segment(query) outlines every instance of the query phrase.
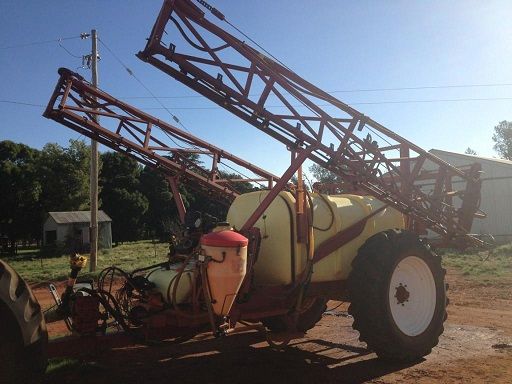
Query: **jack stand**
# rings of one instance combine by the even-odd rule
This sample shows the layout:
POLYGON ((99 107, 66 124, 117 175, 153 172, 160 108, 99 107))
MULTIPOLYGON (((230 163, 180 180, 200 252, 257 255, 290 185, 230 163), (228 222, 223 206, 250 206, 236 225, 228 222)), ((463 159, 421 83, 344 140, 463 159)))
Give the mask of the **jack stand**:
POLYGON ((49 284, 49 289, 55 303, 55 307, 45 312, 45 322, 50 323, 57 321, 64 320, 65 324, 69 331, 72 331, 72 325, 70 317, 65 315, 63 307, 63 302, 54 284, 49 284))

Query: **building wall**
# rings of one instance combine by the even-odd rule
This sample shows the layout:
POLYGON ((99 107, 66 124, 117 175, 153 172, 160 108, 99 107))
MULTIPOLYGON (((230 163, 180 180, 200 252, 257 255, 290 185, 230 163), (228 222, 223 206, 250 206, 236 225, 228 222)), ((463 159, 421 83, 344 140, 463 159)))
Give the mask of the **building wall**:
MULTIPOLYGON (((66 241, 74 236, 74 231, 79 229, 81 241, 83 245, 90 245, 89 224, 87 223, 79 223, 57 224, 50 216, 43 225, 43 244, 48 246, 47 235, 47 231, 56 231, 56 242, 61 245, 66 244, 66 241)), ((98 237, 99 248, 104 249, 108 249, 112 248, 111 222, 99 222, 98 237)))
POLYGON ((43 245, 47 245, 49 241, 49 239, 47 239, 47 232, 50 231, 57 231, 58 226, 54 220, 50 217, 48 217, 43 226, 43 245))
MULTIPOLYGON (((459 166, 468 165, 475 162, 481 163, 483 172, 481 176, 482 182, 480 209, 486 213, 487 217, 482 219, 475 218, 472 228, 472 233, 479 234, 492 234, 498 243, 508 242, 512 241, 512 162, 503 161, 498 159, 494 160, 480 158, 476 156, 469 156, 440 151, 432 150, 431 152, 442 159, 455 166, 459 166)), ((454 183, 453 186, 456 190, 460 183, 454 183)))
POLYGON ((48 235, 48 231, 56 231, 56 243, 64 244, 69 231, 68 225, 57 224, 51 216, 45 222, 43 226, 43 244, 48 246, 49 242, 48 235))

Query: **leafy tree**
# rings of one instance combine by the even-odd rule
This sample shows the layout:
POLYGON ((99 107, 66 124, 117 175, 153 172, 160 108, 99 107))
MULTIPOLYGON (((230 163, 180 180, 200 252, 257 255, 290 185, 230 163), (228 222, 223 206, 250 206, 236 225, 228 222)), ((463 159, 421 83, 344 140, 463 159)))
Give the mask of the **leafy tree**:
MULTIPOLYGON (((243 194, 249 192, 255 191, 261 189, 249 182, 243 182, 231 182, 232 188, 236 190, 238 193, 243 194)), ((243 177, 235 172, 231 172, 219 171, 219 177, 224 179, 231 180, 242 179, 243 177)))
MULTIPOLYGON (((184 186, 189 195, 190 209, 193 210, 209 214, 221 220, 225 220, 229 207, 229 203, 221 196, 214 194, 208 194, 197 192, 188 186, 184 186)), ((241 194, 253 191, 260 189, 249 182, 231 182, 229 186, 241 194)), ((219 177, 223 179, 241 179, 242 176, 234 172, 219 171, 219 177)))
POLYGON ((11 141, 1 141, 0 146, 0 197, 0 233, 8 237, 12 247, 17 240, 24 240, 41 239, 41 226, 43 215, 40 205, 41 185, 37 178, 38 172, 36 165, 40 155, 38 151, 23 144, 18 144, 11 141))
POLYGON ((167 239, 174 222, 178 222, 178 215, 175 203, 167 181, 162 173, 150 167, 146 166, 140 176, 140 190, 148 200, 148 208, 144 216, 144 222, 146 228, 150 234, 162 239, 167 239))
POLYGON ((471 148, 469 146, 465 151, 464 153, 466 154, 473 155, 477 155, 477 152, 471 148))
POLYGON ((39 176, 42 187, 42 191, 41 200, 43 208, 46 212, 51 211, 64 211, 83 210, 89 208, 90 160, 90 148, 86 145, 84 141, 76 140, 70 140, 70 144, 68 148, 64 148, 55 143, 49 143, 44 146, 39 157, 38 168, 39 176))
POLYGON ((499 154, 499 155, 508 160, 512 160, 512 122, 506 121, 504 120, 494 127, 494 133, 492 138, 495 143, 494 148, 499 154))
POLYGON ((102 208, 112 219, 112 235, 115 242, 131 241, 140 239, 143 231, 143 217, 148 208, 148 200, 139 190, 140 185, 139 180, 142 168, 135 160, 117 152, 106 152, 101 155, 102 165, 99 179, 99 183, 102 188, 100 194, 102 204, 102 208))
POLYGON ((317 164, 314 164, 310 166, 309 170, 312 174, 316 180, 322 183, 333 183, 340 182, 341 178, 337 175, 317 164))

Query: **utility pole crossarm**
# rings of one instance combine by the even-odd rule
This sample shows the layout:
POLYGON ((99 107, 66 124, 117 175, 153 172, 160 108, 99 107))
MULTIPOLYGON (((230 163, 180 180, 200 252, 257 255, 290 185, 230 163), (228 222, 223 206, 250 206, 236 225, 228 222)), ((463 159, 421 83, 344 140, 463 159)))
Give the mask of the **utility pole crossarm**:
POLYGON ((59 71, 60 77, 43 116, 60 123, 116 151, 124 153, 146 165, 160 170, 167 176, 173 177, 183 182, 188 181, 187 185, 219 197, 219 201, 227 204, 242 192, 240 184, 257 182, 262 188, 271 188, 280 178, 238 157, 142 111, 113 97, 101 90, 94 87, 79 75, 62 67, 59 71), (219 171, 220 166, 229 167, 237 177, 228 177, 226 172, 219 171), (211 164, 198 165, 193 159, 193 155, 202 155, 201 160, 211 164), (95 121, 97 116, 101 116, 101 123, 95 121))
MULTIPOLYGON (((302 78, 274 58, 255 49, 246 41, 242 41, 208 19, 202 10, 190 0, 165 0, 144 50, 138 53, 138 57, 156 67, 287 146, 291 150, 301 147, 314 147, 309 159, 341 177, 343 181, 352 184, 403 212, 413 220, 433 230, 448 239, 466 235, 470 230, 474 216, 478 209, 480 194, 480 171, 477 165, 465 172, 454 167, 412 143, 302 78), (422 188, 420 180, 434 179, 434 187, 422 188), (451 190, 455 184, 461 187, 458 191, 451 190)), ((228 22, 219 10, 214 11, 219 23, 228 22)))

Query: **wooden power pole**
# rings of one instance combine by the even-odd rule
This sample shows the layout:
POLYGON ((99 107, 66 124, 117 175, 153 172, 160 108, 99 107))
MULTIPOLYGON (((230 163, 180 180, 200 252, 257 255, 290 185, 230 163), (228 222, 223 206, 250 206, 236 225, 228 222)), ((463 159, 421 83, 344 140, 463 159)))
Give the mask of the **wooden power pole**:
MULTIPOLYGON (((98 237, 98 169, 98 142, 91 138, 91 158, 90 181, 90 207, 91 211, 90 232, 90 271, 95 272, 97 265, 98 237)), ((97 31, 93 28, 91 32, 92 42, 91 62, 92 78, 92 83, 93 87, 97 87, 98 83, 98 70, 97 66, 98 62, 97 39, 97 31)), ((94 114, 93 119, 97 124, 99 120, 98 115, 94 114)))

